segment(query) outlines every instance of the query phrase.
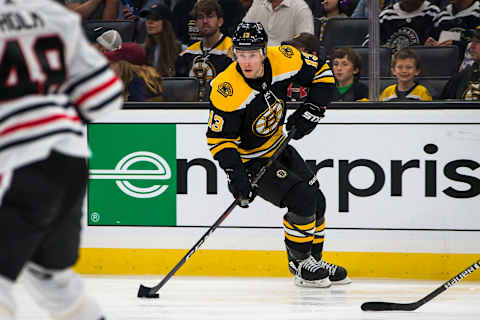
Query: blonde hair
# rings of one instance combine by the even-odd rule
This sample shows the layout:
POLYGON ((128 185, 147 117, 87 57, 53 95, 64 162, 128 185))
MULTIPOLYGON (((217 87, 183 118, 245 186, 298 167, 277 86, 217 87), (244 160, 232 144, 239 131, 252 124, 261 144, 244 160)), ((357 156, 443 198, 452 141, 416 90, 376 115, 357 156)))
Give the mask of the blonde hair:
POLYGON ((145 83, 147 87, 154 97, 148 100, 153 101, 163 101, 163 93, 162 78, 154 68, 150 66, 143 65, 141 66, 132 64, 124 60, 122 60, 115 62, 117 73, 125 85, 125 88, 123 94, 125 101, 128 101, 129 92, 128 91, 128 86, 135 76, 137 76, 142 79, 145 83))
POLYGON ((177 57, 180 52, 180 47, 177 42, 176 37, 171 22, 165 19, 162 19, 163 26, 163 30, 161 33, 154 35, 147 34, 145 42, 145 48, 147 56, 147 64, 151 66, 157 65, 156 69, 161 76, 166 77, 171 77, 175 75, 175 64, 177 57), (155 56, 155 52, 157 45, 159 49, 158 61, 154 61, 155 56))

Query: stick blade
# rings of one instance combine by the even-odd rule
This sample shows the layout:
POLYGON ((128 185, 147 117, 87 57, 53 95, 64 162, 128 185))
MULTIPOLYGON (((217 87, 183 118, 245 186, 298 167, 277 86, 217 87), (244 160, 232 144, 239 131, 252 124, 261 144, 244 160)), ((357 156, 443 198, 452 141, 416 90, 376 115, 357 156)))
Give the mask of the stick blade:
POLYGON ((137 295, 138 298, 159 298, 159 294, 155 293, 152 293, 152 288, 142 285, 140 285, 137 295))
POLYGON ((416 309, 417 307, 418 306, 414 303, 402 303, 380 302, 366 302, 361 305, 361 309, 364 311, 412 311, 416 309))

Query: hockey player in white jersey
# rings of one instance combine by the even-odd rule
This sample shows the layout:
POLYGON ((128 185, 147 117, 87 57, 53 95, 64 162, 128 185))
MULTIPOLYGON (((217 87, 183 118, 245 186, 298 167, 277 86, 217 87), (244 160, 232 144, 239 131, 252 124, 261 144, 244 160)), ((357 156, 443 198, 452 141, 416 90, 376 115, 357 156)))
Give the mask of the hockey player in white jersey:
POLYGON ((0 255, 0 320, 10 320, 15 318, 16 306, 12 296, 12 287, 23 269, 28 290, 41 306, 47 310, 53 319, 90 320, 106 319, 96 301, 85 292, 82 281, 71 269, 78 258, 82 208, 88 174, 86 159, 89 155, 85 134, 85 124, 108 112, 121 108, 123 85, 109 67, 105 58, 89 44, 83 35, 78 15, 51 0, 0 0, 0 255))

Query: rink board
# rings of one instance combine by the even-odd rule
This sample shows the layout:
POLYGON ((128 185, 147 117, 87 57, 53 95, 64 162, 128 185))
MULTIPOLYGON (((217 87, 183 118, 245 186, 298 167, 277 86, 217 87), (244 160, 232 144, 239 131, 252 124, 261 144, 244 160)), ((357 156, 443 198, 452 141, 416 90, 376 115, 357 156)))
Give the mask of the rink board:
MULTIPOLYGON (((480 149, 480 111, 470 110, 330 110, 327 118, 311 135, 293 144, 310 162, 324 164, 317 175, 327 200, 327 223, 326 252, 337 261, 348 265, 354 276, 442 278, 444 273, 454 273, 479 255, 480 216, 478 210, 480 186, 480 149)), ((91 181, 79 271, 87 273, 166 273, 203 234, 232 201, 225 184, 225 176, 210 156, 205 140, 208 110, 134 110, 118 112, 110 121, 89 125, 89 138, 96 141, 94 134, 107 136, 112 129, 112 137, 104 137, 111 145, 97 148, 114 157, 106 161, 100 151, 94 151, 90 169, 97 176, 91 181), (151 161, 160 178, 142 179, 135 170, 153 169, 127 157, 137 152, 155 154, 165 161, 151 161), (140 136, 129 145, 118 136, 121 131, 140 136), (155 196, 134 196, 128 192, 153 193, 161 187, 166 191, 155 196), (122 156, 131 160, 120 162, 122 156)), ((249 275, 287 275, 281 225, 283 212, 258 198, 248 210, 236 209, 210 238, 181 271, 187 274, 249 275)))

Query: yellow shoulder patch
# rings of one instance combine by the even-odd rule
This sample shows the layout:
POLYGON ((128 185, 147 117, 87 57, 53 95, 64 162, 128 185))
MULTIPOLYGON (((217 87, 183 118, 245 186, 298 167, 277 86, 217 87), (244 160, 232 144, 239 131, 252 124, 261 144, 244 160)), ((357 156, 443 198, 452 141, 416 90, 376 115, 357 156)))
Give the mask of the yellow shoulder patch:
POLYGON ((213 80, 211 84, 212 87, 210 95, 210 101, 217 109, 228 112, 235 111, 245 107, 247 103, 255 97, 254 92, 246 83, 241 75, 236 69, 237 62, 233 62, 222 72, 215 78, 213 80))
POLYGON ((272 69, 272 77, 274 80, 278 78, 281 79, 287 78, 294 75, 301 69, 303 62, 301 57, 301 53, 295 48, 289 45, 278 46, 268 47, 267 52, 267 56, 270 62, 272 69))

